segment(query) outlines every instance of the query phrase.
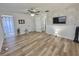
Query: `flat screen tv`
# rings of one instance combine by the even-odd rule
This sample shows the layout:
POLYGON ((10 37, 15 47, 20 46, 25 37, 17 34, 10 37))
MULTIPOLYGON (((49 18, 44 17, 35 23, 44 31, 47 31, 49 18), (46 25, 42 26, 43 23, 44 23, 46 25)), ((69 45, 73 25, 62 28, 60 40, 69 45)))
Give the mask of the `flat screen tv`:
POLYGON ((61 16, 59 17, 53 17, 53 24, 66 24, 66 16, 61 16))

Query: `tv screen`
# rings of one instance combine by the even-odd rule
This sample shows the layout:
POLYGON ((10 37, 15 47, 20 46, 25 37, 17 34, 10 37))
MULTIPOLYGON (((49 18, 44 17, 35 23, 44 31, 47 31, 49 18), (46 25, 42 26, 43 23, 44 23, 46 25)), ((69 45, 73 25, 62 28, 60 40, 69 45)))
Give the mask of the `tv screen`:
POLYGON ((62 16, 58 17, 54 17, 53 20, 53 24, 66 24, 66 16, 62 16))

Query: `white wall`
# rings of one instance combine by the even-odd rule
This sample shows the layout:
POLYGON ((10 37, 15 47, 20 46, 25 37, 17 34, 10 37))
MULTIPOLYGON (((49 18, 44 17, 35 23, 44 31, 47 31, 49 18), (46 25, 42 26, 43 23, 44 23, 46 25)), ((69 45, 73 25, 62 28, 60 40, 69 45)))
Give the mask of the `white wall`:
POLYGON ((53 7, 53 11, 48 14, 47 23, 47 27, 46 25, 47 29, 46 27, 46 32, 52 34, 56 35, 56 32, 58 36, 60 36, 73 40, 74 38, 76 25, 77 26, 78 26, 77 22, 78 24, 77 19, 78 21, 77 17, 79 17, 77 14, 78 11, 77 11, 75 7, 73 7, 69 6, 71 7, 66 7, 62 8, 64 7, 55 8, 55 10, 53 7), (53 24, 53 17, 58 17, 59 16, 66 16, 67 17, 66 22, 66 24, 53 24))
POLYGON ((1 23, 1 18, 0 21, 0 52, 2 47, 3 41, 4 40, 3 33, 1 23))
POLYGON ((69 25, 60 25, 62 26, 56 25, 48 25, 47 27, 47 31, 46 29, 47 33, 55 35, 66 38, 74 40, 72 39, 74 39, 75 31, 75 26, 69 25))
POLYGON ((13 13, 15 20, 14 18, 15 21, 16 31, 19 27, 22 35, 23 34, 25 33, 25 29, 27 29, 30 33, 30 31, 34 31, 34 26, 35 28, 34 24, 33 20, 34 20, 32 16, 25 14, 19 14, 15 13, 14 15, 13 13), (20 19, 24 19, 25 20, 25 24, 19 24, 18 21, 20 19))

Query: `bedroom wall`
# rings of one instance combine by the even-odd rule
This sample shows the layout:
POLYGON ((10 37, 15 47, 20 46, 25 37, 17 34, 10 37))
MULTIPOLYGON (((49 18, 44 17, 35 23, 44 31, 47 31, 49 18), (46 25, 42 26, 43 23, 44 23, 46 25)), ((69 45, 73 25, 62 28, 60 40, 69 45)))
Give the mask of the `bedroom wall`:
POLYGON ((22 35, 23 34, 25 33, 25 29, 27 29, 29 32, 34 31, 34 26, 35 28, 34 23, 33 19, 34 20, 33 18, 35 18, 31 16, 26 14, 19 14, 15 13, 14 15, 13 13, 15 22, 16 27, 16 31, 19 27, 22 35), (18 21, 20 19, 24 19, 25 20, 25 24, 19 24, 18 21))
POLYGON ((65 7, 59 6, 59 8, 55 8, 54 10, 54 7, 52 12, 48 13, 47 19, 46 32, 50 34, 56 35, 67 38, 73 40, 74 39, 75 31, 76 26, 78 26, 78 18, 79 20, 78 16, 79 17, 77 14, 78 11, 75 7, 71 6, 65 7), (66 16, 67 17, 66 22, 66 24, 53 24, 53 17, 58 17, 59 16, 66 16))

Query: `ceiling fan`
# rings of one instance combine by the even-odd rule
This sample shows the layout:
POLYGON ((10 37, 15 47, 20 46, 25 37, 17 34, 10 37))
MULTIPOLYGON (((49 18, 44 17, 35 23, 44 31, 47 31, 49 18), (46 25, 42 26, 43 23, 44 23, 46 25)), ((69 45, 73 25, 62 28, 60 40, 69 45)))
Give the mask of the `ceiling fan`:
POLYGON ((31 16, 38 15, 41 11, 37 9, 39 8, 32 8, 30 9, 26 9, 25 15, 26 14, 28 14, 26 13, 31 14, 31 16))
MULTIPOLYGON (((38 15, 42 12, 39 8, 33 8, 29 9, 26 9, 24 14, 30 14, 31 16, 38 15)), ((46 12, 46 13, 50 11, 48 10, 43 11, 46 12)))

